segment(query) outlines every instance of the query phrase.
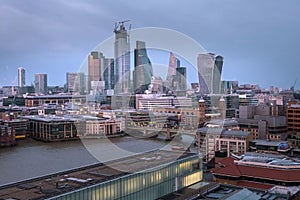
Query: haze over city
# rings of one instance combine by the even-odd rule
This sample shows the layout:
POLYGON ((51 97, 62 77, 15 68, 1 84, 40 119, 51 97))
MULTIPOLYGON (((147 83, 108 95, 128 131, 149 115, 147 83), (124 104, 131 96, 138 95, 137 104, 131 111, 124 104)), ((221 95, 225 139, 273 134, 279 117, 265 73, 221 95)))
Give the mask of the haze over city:
MULTIPOLYGON (((293 83, 300 71, 297 59, 300 29, 298 24, 299 14, 298 9, 300 3, 296 1, 273 1, 269 0, 263 1, 192 1, 188 3, 181 1, 156 1, 146 2, 132 1, 128 2, 90 1, 8 1, 2 0, 0 8, 0 15, 1 19, 0 26, 0 85, 17 85, 17 67, 24 67, 26 71, 26 84, 31 85, 35 73, 48 73, 49 85, 64 85, 66 72, 74 72, 78 71, 82 62, 94 47, 109 37, 113 36, 113 27, 115 22, 125 19, 131 19, 132 28, 155 27, 169 28, 183 33, 192 38, 200 44, 209 52, 215 53, 224 57, 224 63, 222 75, 223 80, 237 80, 241 83, 256 83, 266 88, 272 85, 288 89, 293 83)), ((149 53, 150 59, 155 62, 157 58, 149 53)), ((167 66, 168 56, 165 60, 167 66)), ((296 90, 300 86, 296 85, 296 90)))

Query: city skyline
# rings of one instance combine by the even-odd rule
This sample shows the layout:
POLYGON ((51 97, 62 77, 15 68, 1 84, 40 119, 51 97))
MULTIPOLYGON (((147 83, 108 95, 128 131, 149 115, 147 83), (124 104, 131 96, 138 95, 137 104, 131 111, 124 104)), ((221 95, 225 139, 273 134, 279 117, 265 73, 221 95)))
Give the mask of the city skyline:
MULTIPOLYGON (((10 1, 4 1, 0 9, 1 16, 7 20, 0 23, 1 33, 0 67, 1 73, 0 86, 17 84, 17 67, 24 67, 26 71, 27 86, 31 84, 35 73, 47 73, 49 78, 49 85, 61 85, 65 83, 65 72, 77 72, 82 62, 92 49, 100 42, 111 36, 114 22, 124 19, 131 19, 131 23, 134 28, 154 26, 173 29, 189 36, 202 45, 209 52, 224 56, 224 68, 222 76, 222 80, 237 80, 241 83, 257 83, 266 89, 272 85, 284 88, 290 88, 299 73, 296 59, 290 59, 297 56, 298 37, 300 30, 297 24, 298 14, 296 8, 300 4, 296 1, 282 2, 260 1, 244 2, 230 1, 226 4, 221 5, 215 1, 192 2, 188 4, 168 4, 164 2, 157 8, 156 2, 148 2, 139 9, 132 3, 123 3, 117 8, 109 2, 96 3, 76 1, 72 3, 53 1, 47 6, 47 12, 44 12, 46 8, 40 2, 32 1, 26 1, 26 3, 17 3, 10 1), (169 9, 172 10, 180 8, 181 14, 171 16, 167 14, 164 20, 154 20, 166 13, 169 9), (147 16, 139 17, 144 9, 149 9, 153 14, 147 16), (81 13, 77 15, 79 9, 84 9, 81 13), (66 17, 68 12, 72 18, 66 17), (22 37, 17 35, 22 31, 22 37), (57 73, 60 69, 64 73, 57 73)), ((295 88, 299 89, 299 82, 295 88)))

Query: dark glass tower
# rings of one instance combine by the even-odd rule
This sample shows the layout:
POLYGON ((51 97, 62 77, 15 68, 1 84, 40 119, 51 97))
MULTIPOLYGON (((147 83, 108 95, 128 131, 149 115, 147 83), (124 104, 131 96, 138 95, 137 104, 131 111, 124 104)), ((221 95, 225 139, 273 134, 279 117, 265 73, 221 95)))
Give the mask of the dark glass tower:
POLYGON ((153 75, 153 70, 151 62, 147 54, 147 52, 145 42, 141 41, 136 41, 136 48, 134 51, 134 64, 133 79, 133 83, 134 93, 137 94, 141 94, 145 92, 148 88, 148 87, 151 82, 151 78, 153 75))

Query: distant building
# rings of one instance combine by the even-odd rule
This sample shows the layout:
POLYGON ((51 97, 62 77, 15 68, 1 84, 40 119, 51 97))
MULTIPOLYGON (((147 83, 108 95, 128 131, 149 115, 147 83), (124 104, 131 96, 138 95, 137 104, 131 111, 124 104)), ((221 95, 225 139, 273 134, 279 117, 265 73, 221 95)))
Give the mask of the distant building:
POLYGON ((42 96, 26 96, 25 99, 25 106, 28 107, 34 107, 41 106, 44 104, 49 104, 62 105, 69 102, 83 104, 87 102, 86 96, 82 95, 44 95, 42 96))
POLYGON ((142 109, 151 110, 154 108, 174 108, 179 107, 184 108, 191 108, 192 106, 192 99, 190 98, 185 97, 165 96, 154 94, 143 94, 139 95, 136 95, 136 109, 142 109))
POLYGON ((10 126, 4 125, 3 126, 2 121, 0 121, 0 147, 7 146, 12 146, 16 144, 15 135, 15 131, 13 127, 8 127, 10 126))
POLYGON ((103 81, 104 79, 103 74, 104 76, 104 57, 102 53, 101 52, 93 51, 92 51, 88 57, 88 94, 91 90, 95 89, 93 85, 95 83, 97 87, 97 83, 100 81, 103 81))
POLYGON ((236 92, 237 89, 238 91, 238 81, 223 81, 225 80, 221 81, 221 93, 224 94, 231 94, 236 92))
POLYGON ((35 93, 38 94, 46 94, 48 93, 48 89, 47 74, 35 74, 35 82, 34 80, 35 86, 35 93))
POLYGON ((112 58, 105 58, 104 61, 104 74, 105 90, 113 90, 115 85, 114 72, 114 59, 112 58))
POLYGON ((276 104, 267 103, 263 103, 265 104, 260 104, 256 106, 240 106, 237 117, 241 130, 250 131, 253 133, 253 138, 256 139, 283 140, 285 140, 287 136, 287 130, 286 117, 277 115, 276 108, 276 104))
POLYGON ((18 69, 18 86, 20 87, 24 87, 26 83, 25 80, 25 69, 21 67, 19 68, 18 69))
POLYGON ((122 93, 129 93, 131 92, 130 85, 130 45, 129 34, 126 29, 124 23, 126 22, 121 22, 120 26, 117 24, 114 30, 115 35, 114 52, 114 60, 115 58, 114 67, 114 75, 115 81, 114 79, 115 87, 115 94, 122 93))
POLYGON ((171 51, 170 53, 169 62, 167 75, 166 80, 166 90, 169 91, 173 91, 173 93, 175 89, 174 80, 175 82, 175 77, 177 73, 176 69, 179 67, 180 67, 180 60, 176 58, 174 54, 171 51))
POLYGON ((222 56, 211 53, 203 53, 198 55, 197 60, 197 64, 200 88, 200 93, 203 94, 220 94, 221 84, 221 76, 223 64, 223 58, 222 56))
POLYGON ((186 67, 177 67, 176 69, 175 84, 174 82, 175 93, 178 95, 181 93, 179 92, 183 92, 183 95, 180 96, 185 96, 185 95, 187 88, 187 79, 186 74, 187 76, 186 67))
POLYGON ((151 78, 153 75, 153 70, 151 62, 147 54, 146 45, 145 47, 145 42, 141 41, 136 41, 136 48, 134 51, 134 62, 133 81, 133 85, 134 93, 143 94, 148 88, 151 82, 151 78))
POLYGON ((66 88, 68 93, 75 93, 84 94, 85 90, 85 84, 84 73, 72 73, 68 72, 67 74, 66 72, 66 88))

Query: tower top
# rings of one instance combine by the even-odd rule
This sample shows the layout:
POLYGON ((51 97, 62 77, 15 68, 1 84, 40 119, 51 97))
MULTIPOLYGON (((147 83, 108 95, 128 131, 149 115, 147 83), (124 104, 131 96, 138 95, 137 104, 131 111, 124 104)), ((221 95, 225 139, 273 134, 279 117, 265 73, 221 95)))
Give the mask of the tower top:
MULTIPOLYGON (((124 21, 115 22, 115 24, 114 33, 118 33, 124 31, 126 31, 124 23, 125 24, 127 22, 131 21, 129 20, 122 20, 124 21)), ((130 24, 129 28, 129 30, 131 26, 130 24)))

